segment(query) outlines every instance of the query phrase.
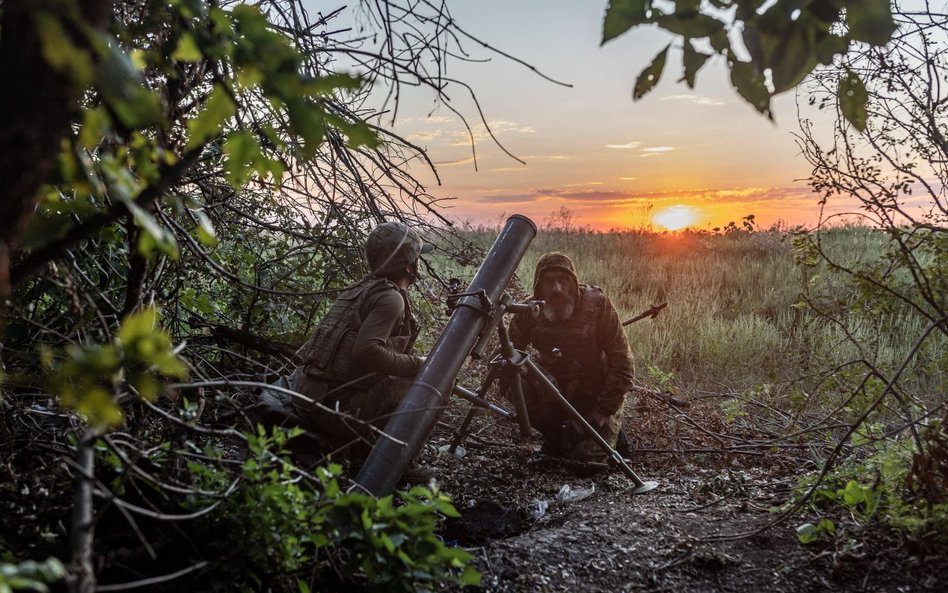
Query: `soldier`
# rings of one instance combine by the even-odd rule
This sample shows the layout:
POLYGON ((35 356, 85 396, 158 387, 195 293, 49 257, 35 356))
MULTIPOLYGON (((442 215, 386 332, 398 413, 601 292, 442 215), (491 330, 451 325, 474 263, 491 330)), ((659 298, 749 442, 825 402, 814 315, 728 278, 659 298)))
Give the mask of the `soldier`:
MULTIPOLYGON (((632 385, 634 374, 633 362, 626 336, 614 306, 599 287, 579 283, 574 264, 566 254, 552 252, 542 255, 537 263, 534 280, 534 298, 546 301, 538 318, 520 315, 514 316, 510 328, 511 339, 519 350, 531 344, 539 353, 539 364, 571 404, 599 433, 614 448, 621 428, 625 398, 632 385)), ((544 435, 544 452, 583 461, 599 461, 606 456, 594 439, 585 434, 563 409, 559 402, 537 382, 526 380, 524 384, 524 394, 531 423, 544 435)))
POLYGON ((311 337, 296 354, 300 364, 288 379, 289 387, 311 399, 314 403, 293 397, 289 403, 289 420, 279 424, 296 424, 317 434, 323 453, 340 453, 351 465, 358 468, 371 449, 377 435, 366 423, 382 428, 419 370, 424 359, 411 353, 418 331, 406 290, 419 278, 418 267, 420 255, 431 251, 433 246, 424 242, 415 230, 400 222, 385 222, 373 229, 366 240, 365 255, 372 272, 369 276, 342 291, 311 337), (315 402, 361 421, 347 420, 344 416, 326 411, 315 402))

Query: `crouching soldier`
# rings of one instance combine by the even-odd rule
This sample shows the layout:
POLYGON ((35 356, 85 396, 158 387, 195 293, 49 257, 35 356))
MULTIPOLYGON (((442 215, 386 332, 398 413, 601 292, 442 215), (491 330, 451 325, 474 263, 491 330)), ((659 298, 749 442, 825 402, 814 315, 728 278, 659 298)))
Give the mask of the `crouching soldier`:
MULTIPOLYGON (((534 280, 534 298, 545 301, 541 314, 536 318, 523 315, 514 316, 510 328, 511 339, 519 350, 531 344, 539 354, 539 365, 570 403, 599 433, 614 448, 622 426, 624 402, 634 379, 633 361, 626 336, 614 306, 599 287, 580 284, 573 262, 561 252, 545 253, 537 262, 534 280)), ((570 416, 552 394, 538 382, 529 379, 524 382, 524 395, 531 424, 544 435, 544 452, 583 461, 600 461, 607 456, 595 441, 570 416)))
MULTIPOLYGON (((419 277, 419 257, 434 247, 424 242, 415 230, 399 222, 386 222, 377 226, 368 236, 364 252, 372 274, 341 292, 310 338, 297 353, 299 365, 287 380, 289 388, 311 399, 312 403, 299 398, 291 398, 286 406, 291 412, 281 425, 295 424, 317 435, 322 453, 346 459, 354 469, 361 465, 373 446, 378 434, 372 427, 381 430, 407 390, 424 359, 411 353, 418 330, 406 291, 419 277)), ((406 479, 416 479, 414 475, 406 475, 406 479)))

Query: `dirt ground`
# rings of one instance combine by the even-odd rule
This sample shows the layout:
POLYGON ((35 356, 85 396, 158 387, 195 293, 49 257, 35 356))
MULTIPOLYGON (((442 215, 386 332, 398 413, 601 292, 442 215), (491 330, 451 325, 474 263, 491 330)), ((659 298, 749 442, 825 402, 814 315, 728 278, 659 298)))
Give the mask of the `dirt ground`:
POLYGON ((631 465, 645 480, 658 480, 658 489, 640 496, 629 493, 634 483, 618 470, 592 474, 540 455, 540 440, 519 441, 515 428, 484 419, 476 422, 460 458, 447 452, 456 418, 447 413, 425 448, 424 459, 438 471, 438 485, 453 498, 463 518, 448 523, 444 537, 472 551, 483 574, 482 590, 494 592, 549 591, 767 591, 771 593, 804 591, 915 592, 948 590, 948 555, 945 550, 917 550, 899 536, 880 528, 850 538, 842 525, 836 541, 801 545, 793 529, 805 519, 796 519, 749 536, 777 516, 772 509, 786 502, 796 478, 787 468, 760 457, 642 453, 633 455, 631 465))

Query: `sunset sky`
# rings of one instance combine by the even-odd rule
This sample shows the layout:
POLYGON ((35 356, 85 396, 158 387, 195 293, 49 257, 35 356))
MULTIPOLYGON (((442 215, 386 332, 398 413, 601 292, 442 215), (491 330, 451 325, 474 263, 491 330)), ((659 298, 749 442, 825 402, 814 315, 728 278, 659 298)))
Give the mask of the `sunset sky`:
MULTIPOLYGON (((471 85, 497 138, 526 165, 511 158, 490 141, 469 96, 458 86, 451 94, 452 105, 467 116, 474 130, 477 167, 475 171, 470 139, 461 121, 445 107, 435 105, 431 91, 409 90, 403 95, 394 129, 427 149, 441 176, 441 187, 420 166, 417 170, 435 196, 453 198, 449 216, 474 222, 496 222, 503 214, 523 213, 540 222, 565 205, 579 224, 601 229, 652 225, 657 228, 690 225, 707 229, 754 214, 762 227, 780 220, 790 224, 813 224, 817 217, 817 201, 803 181, 810 172, 791 135, 797 130, 797 101, 792 91, 775 100, 775 124, 755 112, 730 89, 722 59, 714 57, 698 75, 694 91, 681 82, 681 50, 671 49, 660 84, 645 98, 634 103, 630 95, 637 75, 672 38, 653 28, 636 29, 600 48, 601 27, 606 2, 577 2, 569 0, 455 0, 448 3, 457 22, 471 34, 531 64, 549 76, 574 85, 569 89, 544 80, 520 65, 493 54, 490 63, 452 63, 448 74, 471 85)), ((828 115, 810 110, 804 113, 829 127, 828 115)), ((473 43, 466 44, 473 57, 491 56, 473 43)), ((844 210, 852 204, 830 203, 831 209, 844 210)))

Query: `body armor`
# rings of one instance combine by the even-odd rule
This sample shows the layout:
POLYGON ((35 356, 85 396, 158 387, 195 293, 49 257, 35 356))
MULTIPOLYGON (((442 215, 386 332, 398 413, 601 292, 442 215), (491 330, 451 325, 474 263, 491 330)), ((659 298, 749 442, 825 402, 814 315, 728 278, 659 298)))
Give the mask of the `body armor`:
POLYGON ((571 399, 575 396, 595 398, 604 389, 607 366, 597 329, 607 300, 599 287, 580 285, 577 309, 568 320, 553 322, 541 317, 536 319, 530 335, 532 343, 539 353, 542 366, 554 377, 566 396, 571 399))
MULTIPOLYGON (((352 359, 353 346, 363 319, 362 307, 369 297, 385 290, 399 290, 392 282, 385 278, 372 276, 343 291, 339 295, 327 314, 322 318, 312 336, 297 353, 305 374, 310 378, 332 384, 350 381, 360 374, 357 366, 352 359)), ((405 298, 405 313, 402 319, 395 327, 385 344, 401 353, 410 353, 417 334, 417 325, 411 313, 409 302, 405 298)))

